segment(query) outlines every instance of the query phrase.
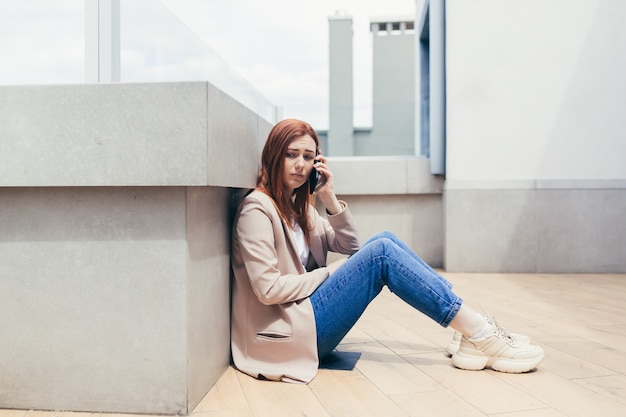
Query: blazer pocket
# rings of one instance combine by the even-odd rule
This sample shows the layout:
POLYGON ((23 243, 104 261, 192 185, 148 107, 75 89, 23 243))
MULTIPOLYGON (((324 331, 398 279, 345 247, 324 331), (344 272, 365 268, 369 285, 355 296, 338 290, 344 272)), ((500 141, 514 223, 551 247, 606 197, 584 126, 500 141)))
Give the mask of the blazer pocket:
POLYGON ((292 335, 288 333, 273 331, 271 330, 268 330, 257 333, 257 338, 262 340, 271 341, 287 341, 292 339, 292 335))

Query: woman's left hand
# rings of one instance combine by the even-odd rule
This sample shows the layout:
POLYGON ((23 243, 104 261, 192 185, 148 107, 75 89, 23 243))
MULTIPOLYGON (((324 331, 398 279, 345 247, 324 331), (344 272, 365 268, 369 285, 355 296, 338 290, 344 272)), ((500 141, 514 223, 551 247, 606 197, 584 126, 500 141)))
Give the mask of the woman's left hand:
POLYGON ((333 173, 328 169, 327 160, 321 153, 316 158, 316 162, 313 169, 317 169, 320 175, 320 179, 315 191, 317 196, 330 214, 336 214, 341 212, 343 208, 338 201, 334 191, 333 173))

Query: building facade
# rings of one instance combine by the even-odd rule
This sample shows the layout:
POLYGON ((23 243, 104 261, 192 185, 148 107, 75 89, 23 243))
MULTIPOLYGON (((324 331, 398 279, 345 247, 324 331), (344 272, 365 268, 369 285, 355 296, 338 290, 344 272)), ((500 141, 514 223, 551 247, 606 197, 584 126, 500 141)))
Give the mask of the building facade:
MULTIPOLYGON (((441 239, 432 239, 443 258, 430 261, 450 271, 479 272, 626 272, 626 165, 622 162, 626 151, 626 85, 621 78, 626 69, 626 58, 614 52, 626 45, 626 30, 621 23, 626 16, 626 3, 613 0, 576 1, 558 0, 522 2, 515 0, 490 1, 416 0, 416 28, 403 41, 402 21, 372 22, 374 41, 374 121, 370 131, 353 129, 353 155, 397 155, 415 145, 405 156, 428 159, 430 170, 412 173, 426 178, 407 178, 404 171, 394 178, 391 172, 377 169, 375 160, 368 160, 369 170, 379 173, 377 193, 403 194, 407 200, 415 196, 414 191, 394 189, 393 184, 438 180, 443 181, 441 193, 428 194, 440 201, 440 218, 432 210, 429 215, 440 220, 441 239), (413 103, 406 91, 413 81, 413 103), (568 9, 568 19, 563 18, 563 9, 568 9), (413 62, 402 61, 412 54, 413 62), (386 34, 379 33, 382 23, 386 34), (403 52, 412 47, 413 54, 403 52)), ((351 190, 360 189, 358 177, 340 188, 365 207, 367 201, 351 190)), ((416 248, 429 244, 412 235, 416 248)))
POLYGON ((415 155, 416 150, 415 139, 415 29, 413 16, 405 17, 372 19, 370 25, 373 41, 373 69, 372 80, 373 106, 372 110, 373 122, 371 127, 355 127, 353 123, 354 102, 353 93, 352 17, 343 15, 336 15, 329 18, 329 130, 321 134, 326 143, 329 155, 340 156, 415 155))

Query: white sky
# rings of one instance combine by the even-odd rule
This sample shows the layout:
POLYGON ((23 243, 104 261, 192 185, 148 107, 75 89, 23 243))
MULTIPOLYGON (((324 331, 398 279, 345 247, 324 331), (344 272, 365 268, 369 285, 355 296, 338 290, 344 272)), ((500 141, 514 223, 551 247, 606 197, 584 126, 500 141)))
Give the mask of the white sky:
MULTIPOLYGON (((353 17, 354 53, 355 125, 362 126, 371 124, 371 35, 369 31, 369 18, 385 16, 414 16, 416 0, 161 0, 165 6, 273 103, 281 107, 284 117, 296 117, 309 121, 316 129, 326 129, 328 124, 328 16, 341 9, 353 17)), ((84 81, 84 0, 0 0, 0 84, 76 83, 84 81)))

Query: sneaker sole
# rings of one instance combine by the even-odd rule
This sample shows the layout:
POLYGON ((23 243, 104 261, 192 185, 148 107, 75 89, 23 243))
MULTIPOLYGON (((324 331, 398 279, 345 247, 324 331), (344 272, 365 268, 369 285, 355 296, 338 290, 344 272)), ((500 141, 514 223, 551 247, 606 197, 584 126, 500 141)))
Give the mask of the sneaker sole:
POLYGON ((460 344, 461 343, 456 343, 450 342, 446 348, 446 352, 451 356, 452 356, 459 350, 460 344))
POLYGON ((518 359, 500 358, 494 358, 483 356, 466 355, 461 352, 458 352, 452 356, 452 364, 458 368, 466 370, 482 370, 488 367, 496 371, 506 373, 523 373, 528 372, 534 369, 540 364, 544 357, 544 353, 533 358, 518 359))

